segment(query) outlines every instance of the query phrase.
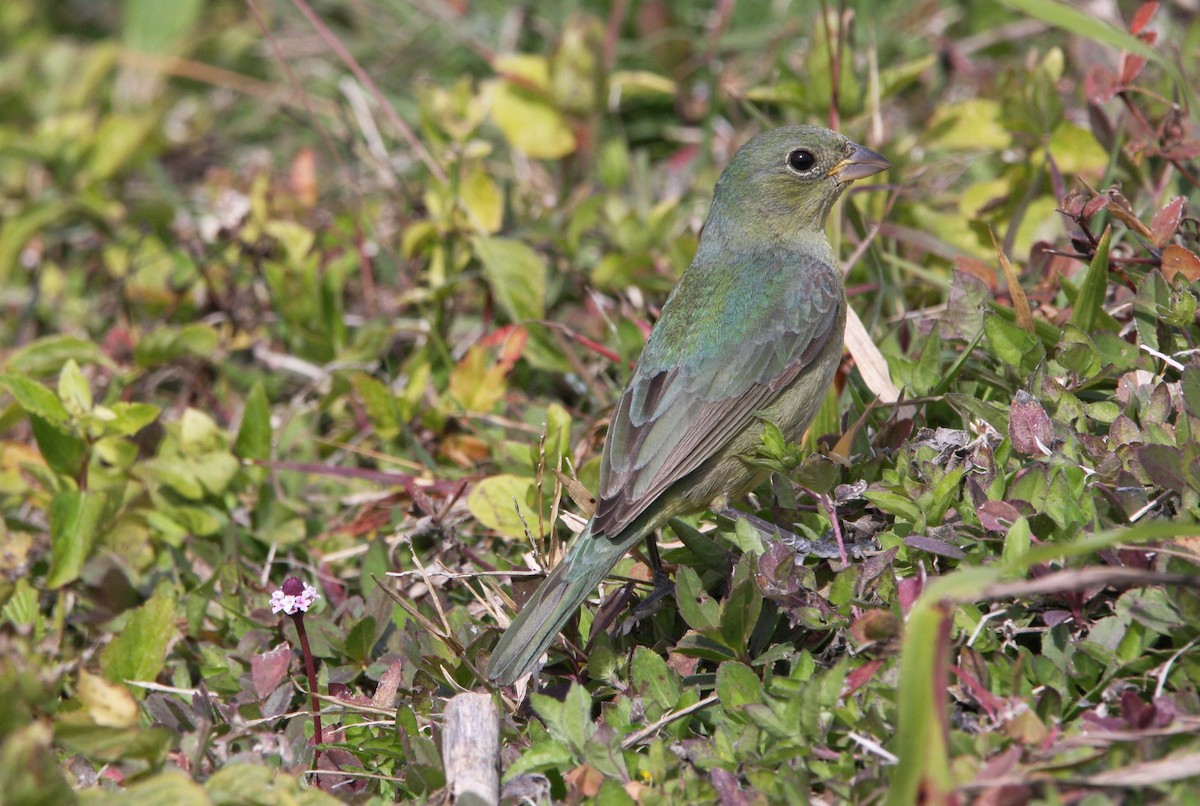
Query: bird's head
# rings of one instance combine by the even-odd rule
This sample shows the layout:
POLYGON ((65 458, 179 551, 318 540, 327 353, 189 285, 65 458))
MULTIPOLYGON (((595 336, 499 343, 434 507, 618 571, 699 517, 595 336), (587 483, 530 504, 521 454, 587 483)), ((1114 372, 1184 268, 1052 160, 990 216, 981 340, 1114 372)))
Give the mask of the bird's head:
POLYGON ((879 173, 891 166, 887 159, 833 131, 817 126, 793 125, 766 131, 753 137, 739 149, 723 173, 715 190, 712 214, 729 218, 760 232, 773 231, 783 238, 794 232, 822 232, 828 211, 850 182, 879 173))

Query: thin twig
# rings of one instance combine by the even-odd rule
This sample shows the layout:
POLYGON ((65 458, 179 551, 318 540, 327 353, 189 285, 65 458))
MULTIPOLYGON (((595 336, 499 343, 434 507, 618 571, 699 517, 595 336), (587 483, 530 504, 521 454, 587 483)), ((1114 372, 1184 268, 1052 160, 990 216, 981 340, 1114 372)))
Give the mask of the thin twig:
POLYGON ((639 744, 651 736, 664 726, 672 722, 715 704, 719 701, 719 697, 715 694, 682 709, 669 713, 637 732, 625 738, 622 744, 623 749, 629 749, 639 744))
POLYGON ((448 184, 448 177, 442 168, 433 158, 409 126, 398 114, 369 75, 313 10, 305 0, 292 0, 293 4, 316 30, 321 38, 363 85, 369 89, 385 115, 434 177, 444 184, 448 184))

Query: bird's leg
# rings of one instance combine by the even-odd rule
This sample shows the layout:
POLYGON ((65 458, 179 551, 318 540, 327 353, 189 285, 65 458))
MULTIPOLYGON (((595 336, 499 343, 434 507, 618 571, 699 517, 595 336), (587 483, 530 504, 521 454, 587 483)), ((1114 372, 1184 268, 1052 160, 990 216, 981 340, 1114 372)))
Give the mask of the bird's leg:
POLYGON ((835 502, 834 498, 828 494, 820 493, 805 489, 806 493, 815 500, 820 507, 825 510, 831 522, 833 534, 837 544, 839 557, 843 567, 848 567, 849 563, 835 502))
POLYGON ((662 569, 661 561, 654 536, 652 533, 646 536, 645 543, 647 558, 653 573, 653 577, 657 585, 658 578, 665 578, 665 574, 662 569))
POLYGON ((673 587, 663 569, 656 542, 653 534, 648 534, 645 539, 648 560, 653 574, 652 579, 653 591, 647 601, 655 601, 664 595, 673 591, 673 587))
POLYGON ((814 553, 815 544, 811 540, 752 514, 735 509, 731 507, 727 507, 715 513, 736 522, 739 518, 745 520, 762 535, 780 540, 800 555, 808 555, 814 553))
MULTIPOLYGON (((732 520, 744 519, 762 535, 780 540, 799 555, 805 555, 828 559, 838 558, 844 566, 848 565, 848 555, 832 499, 806 490, 825 510, 830 516, 833 528, 836 549, 829 545, 829 539, 823 539, 816 542, 751 514, 730 508, 720 510, 717 514, 732 520)), ((865 547, 866 543, 857 543, 850 545, 856 555, 865 547)))

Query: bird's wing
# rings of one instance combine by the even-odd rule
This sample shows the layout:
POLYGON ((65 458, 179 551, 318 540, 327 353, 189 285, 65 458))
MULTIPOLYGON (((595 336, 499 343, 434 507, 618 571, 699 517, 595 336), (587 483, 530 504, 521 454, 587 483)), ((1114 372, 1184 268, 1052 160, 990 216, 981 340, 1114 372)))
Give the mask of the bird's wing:
POLYGON ((594 533, 616 536, 672 485, 719 452, 723 446, 753 424, 754 417, 809 368, 834 334, 843 297, 837 270, 820 257, 800 253, 758 250, 725 260, 720 272, 690 269, 665 307, 613 416, 602 466, 594 533))

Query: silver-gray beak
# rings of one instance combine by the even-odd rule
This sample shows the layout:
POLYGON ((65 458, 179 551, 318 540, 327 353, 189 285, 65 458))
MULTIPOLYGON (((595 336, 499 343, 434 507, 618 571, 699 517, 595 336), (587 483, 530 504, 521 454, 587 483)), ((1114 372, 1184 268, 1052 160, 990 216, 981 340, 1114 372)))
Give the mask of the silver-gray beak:
POLYGON ((851 142, 848 146, 848 155, 831 169, 830 174, 840 182, 846 183, 871 176, 886 170, 891 167, 891 163, 884 157, 876 152, 865 147, 851 142))

